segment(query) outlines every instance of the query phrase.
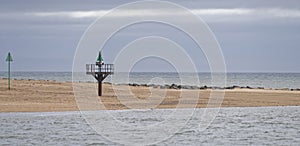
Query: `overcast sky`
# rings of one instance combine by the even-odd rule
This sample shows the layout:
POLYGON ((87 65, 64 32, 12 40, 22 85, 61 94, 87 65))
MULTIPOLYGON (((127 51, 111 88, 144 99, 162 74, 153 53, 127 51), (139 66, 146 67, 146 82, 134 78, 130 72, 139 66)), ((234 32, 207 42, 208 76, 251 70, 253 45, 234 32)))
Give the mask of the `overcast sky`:
MULTIPOLYGON (((233 0, 188 1, 171 1, 189 9, 204 20, 212 30, 220 44, 224 57, 228 72, 300 72, 300 0, 253 0, 249 1, 233 0)), ((21 1, 15 0, 0 0, 0 71, 6 71, 7 66, 5 60, 6 56, 9 51, 12 53, 14 61, 12 65, 14 71, 71 71, 74 56, 78 42, 89 25, 99 17, 104 15, 112 9, 129 1, 120 1, 110 0, 104 1, 92 0, 34 0, 21 1)), ((111 40, 114 46, 109 45, 105 46, 111 50, 104 48, 103 52, 104 58, 108 62, 112 60, 118 49, 113 50, 114 47, 124 47, 128 41, 129 35, 133 38, 138 38, 142 34, 146 34, 155 32, 168 33, 165 37, 173 37, 173 40, 185 40, 181 33, 172 34, 173 29, 157 24, 146 24, 130 27, 111 40)), ((150 59, 139 62, 136 66, 135 71, 168 71, 167 63, 160 60, 150 59)), ((191 50, 187 51, 195 61, 198 71, 209 71, 203 54, 196 54, 191 50)), ((193 48, 194 46, 186 40, 185 43, 190 45, 185 47, 193 48)), ((96 59, 98 51, 95 55, 90 57, 96 59)))

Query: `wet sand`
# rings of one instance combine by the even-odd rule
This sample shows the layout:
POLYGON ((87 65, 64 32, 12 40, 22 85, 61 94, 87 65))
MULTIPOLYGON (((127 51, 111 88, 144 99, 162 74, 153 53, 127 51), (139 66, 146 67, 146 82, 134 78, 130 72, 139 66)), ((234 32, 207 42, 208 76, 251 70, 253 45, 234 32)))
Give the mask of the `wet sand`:
MULTIPOLYGON (((41 112, 64 111, 74 111, 79 110, 76 101, 78 102, 81 110, 86 109, 104 109, 111 110, 137 108, 190 108, 194 107, 203 108, 207 107, 212 89, 200 90, 191 90, 185 89, 181 90, 171 89, 157 89, 150 87, 144 87, 140 86, 136 87, 130 86, 131 91, 135 98, 133 99, 129 98, 125 85, 120 85, 114 86, 115 90, 114 91, 111 84, 103 84, 103 96, 101 97, 96 96, 97 88, 96 83, 79 83, 82 88, 87 88, 88 94, 78 96, 75 98, 71 82, 64 82, 36 80, 11 80, 11 90, 7 90, 7 80, 1 78, 0 83, 0 112, 41 112), (117 98, 115 91, 119 91, 122 98, 117 98), (165 94, 164 98, 158 97, 165 94), (192 98, 195 95, 200 98, 192 98), (181 95, 183 92, 186 96, 181 95), (154 91, 151 95, 151 90, 154 91), (85 105, 80 103, 85 103, 85 105)), ((277 90, 259 89, 234 89, 230 90, 225 90, 225 95, 221 107, 246 107, 269 106, 300 106, 300 91, 277 90)), ((211 107, 218 106, 218 104, 211 104, 211 107)), ((80 93, 75 94, 79 95, 80 93)))

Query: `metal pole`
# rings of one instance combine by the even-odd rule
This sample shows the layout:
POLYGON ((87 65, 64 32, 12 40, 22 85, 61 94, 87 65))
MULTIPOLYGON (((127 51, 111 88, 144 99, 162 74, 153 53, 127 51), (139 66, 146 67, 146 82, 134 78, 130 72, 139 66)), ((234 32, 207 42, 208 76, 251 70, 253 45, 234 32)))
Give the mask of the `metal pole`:
POLYGON ((99 80, 98 83, 98 96, 102 96, 102 81, 99 80))
POLYGON ((10 91, 10 60, 8 63, 8 88, 10 91))
POLYGON ((102 74, 98 74, 98 79, 97 77, 98 83, 98 96, 102 96, 102 74))

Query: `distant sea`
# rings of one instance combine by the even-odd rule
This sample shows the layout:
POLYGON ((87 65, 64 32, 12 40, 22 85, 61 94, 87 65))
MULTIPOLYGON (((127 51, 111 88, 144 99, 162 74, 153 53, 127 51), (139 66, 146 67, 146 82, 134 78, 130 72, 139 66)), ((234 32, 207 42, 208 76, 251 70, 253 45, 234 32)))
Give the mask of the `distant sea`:
MULTIPOLYGON (((190 73, 183 73, 179 75, 178 73, 162 72, 135 72, 129 74, 129 79, 130 80, 126 80, 128 74, 124 73, 118 74, 116 79, 112 80, 110 76, 104 81, 108 82, 120 84, 134 83, 141 84, 157 84, 161 85, 170 84, 186 85, 201 86, 218 86, 217 83, 212 83, 211 73, 196 73, 198 74, 190 73), (197 78, 194 77, 198 77, 199 81, 200 82, 196 82, 197 78), (182 76, 181 80, 179 76, 182 76), (154 78, 157 81, 153 81, 154 78)), ((226 73, 226 86, 241 86, 260 87, 277 89, 288 88, 293 89, 300 88, 300 73, 226 73)), ((12 72, 11 78, 18 79, 48 80, 63 81, 72 81, 72 72, 12 72)), ((97 82, 92 76, 83 74, 81 81, 97 82)), ((7 72, 0 72, 0 78, 7 78, 7 72)))

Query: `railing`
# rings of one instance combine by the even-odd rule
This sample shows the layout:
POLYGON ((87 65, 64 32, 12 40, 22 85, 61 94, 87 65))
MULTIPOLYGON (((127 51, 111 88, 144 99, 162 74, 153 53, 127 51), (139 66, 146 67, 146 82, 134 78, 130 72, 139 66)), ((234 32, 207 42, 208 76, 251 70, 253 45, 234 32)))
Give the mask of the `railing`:
POLYGON ((86 64, 86 73, 89 74, 101 73, 104 74, 113 74, 114 67, 113 64, 104 64, 102 65, 98 64, 100 65, 96 64, 98 65, 94 64, 86 64))

